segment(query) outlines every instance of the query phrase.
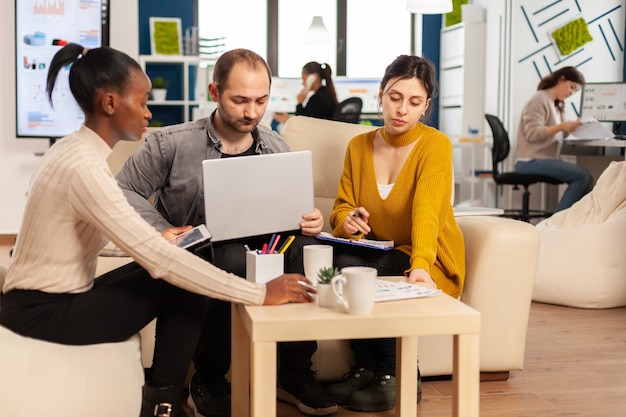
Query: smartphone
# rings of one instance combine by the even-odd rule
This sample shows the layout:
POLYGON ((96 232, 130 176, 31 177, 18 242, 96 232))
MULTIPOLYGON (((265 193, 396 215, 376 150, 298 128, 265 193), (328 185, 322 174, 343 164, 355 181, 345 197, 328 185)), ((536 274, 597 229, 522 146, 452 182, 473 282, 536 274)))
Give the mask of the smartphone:
POLYGON ((307 91, 311 90, 316 78, 314 74, 309 74, 306 79, 305 84, 305 88, 307 91))
POLYGON ((186 232, 180 234, 169 240, 169 242, 176 245, 181 248, 187 248, 207 240, 211 238, 211 235, 205 225, 199 225, 186 232))

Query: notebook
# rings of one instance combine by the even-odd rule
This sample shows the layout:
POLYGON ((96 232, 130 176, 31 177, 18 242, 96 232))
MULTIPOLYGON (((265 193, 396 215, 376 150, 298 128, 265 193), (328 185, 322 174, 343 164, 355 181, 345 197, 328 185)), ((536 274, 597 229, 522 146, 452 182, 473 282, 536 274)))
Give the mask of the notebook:
POLYGON ((303 214, 310 212, 314 209, 312 158, 311 150, 282 153, 206 160, 202 162, 205 212, 205 222, 214 242, 299 229, 303 214))

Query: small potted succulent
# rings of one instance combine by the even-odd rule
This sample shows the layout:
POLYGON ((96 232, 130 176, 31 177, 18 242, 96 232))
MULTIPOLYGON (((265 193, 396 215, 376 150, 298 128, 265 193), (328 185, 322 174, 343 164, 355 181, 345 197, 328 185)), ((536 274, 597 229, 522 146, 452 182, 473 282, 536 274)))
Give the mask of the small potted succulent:
POLYGON ((155 77, 152 81, 152 99, 155 101, 166 101, 168 82, 162 77, 155 77))
POLYGON ((328 267, 324 267, 320 269, 317 275, 318 284, 317 287, 317 299, 319 307, 333 307, 337 305, 337 298, 332 289, 331 282, 334 277, 340 275, 339 269, 333 266, 328 267))

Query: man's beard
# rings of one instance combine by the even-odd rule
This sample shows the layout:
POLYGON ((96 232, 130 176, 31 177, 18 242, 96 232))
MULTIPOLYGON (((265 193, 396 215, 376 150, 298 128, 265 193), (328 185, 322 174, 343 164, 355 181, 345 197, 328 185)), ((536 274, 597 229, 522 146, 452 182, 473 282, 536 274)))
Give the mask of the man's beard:
POLYGON ((218 112, 223 123, 230 128, 240 133, 249 133, 254 130, 260 121, 260 119, 244 118, 235 118, 231 117, 228 113, 223 110, 218 103, 218 112))

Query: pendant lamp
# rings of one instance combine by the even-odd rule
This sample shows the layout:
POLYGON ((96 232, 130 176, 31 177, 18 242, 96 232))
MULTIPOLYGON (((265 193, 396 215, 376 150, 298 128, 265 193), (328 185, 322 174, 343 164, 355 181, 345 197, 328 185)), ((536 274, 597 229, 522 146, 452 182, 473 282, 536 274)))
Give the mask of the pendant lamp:
POLYGON ((330 34, 323 21, 322 16, 314 16, 310 25, 305 35, 304 43, 310 45, 330 45, 330 34))

